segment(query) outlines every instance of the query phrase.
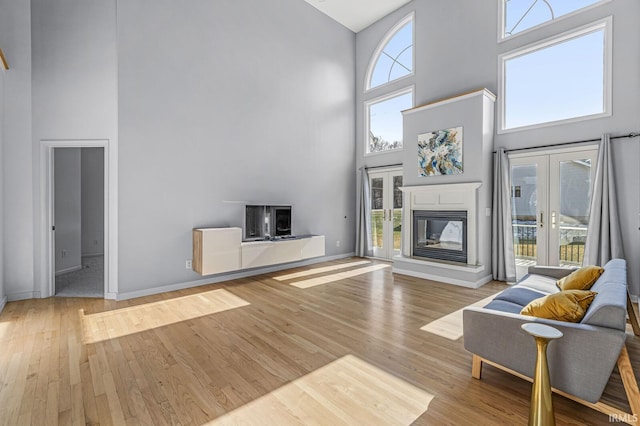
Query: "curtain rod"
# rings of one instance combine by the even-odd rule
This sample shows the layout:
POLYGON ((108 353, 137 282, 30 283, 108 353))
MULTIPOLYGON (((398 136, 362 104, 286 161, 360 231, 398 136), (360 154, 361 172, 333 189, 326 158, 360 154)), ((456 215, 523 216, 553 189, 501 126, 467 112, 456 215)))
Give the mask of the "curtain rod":
MULTIPOLYGON (((549 148, 563 146, 593 142, 597 142, 601 141, 601 137, 597 139, 592 139, 570 142, 561 143, 544 145, 530 147, 518 148, 513 149, 505 150, 505 152, 510 152, 523 151, 533 149, 549 148)), ((633 138, 640 136, 640 132, 633 132, 626 135, 612 136, 611 135, 610 139, 633 138)), ((494 155, 497 151, 493 151, 494 155)))
POLYGON ((366 170, 372 169, 385 168, 394 167, 403 166, 403 163, 396 163, 398 164, 393 164, 378 166, 364 167, 360 167, 359 170, 362 170, 363 168, 366 170))

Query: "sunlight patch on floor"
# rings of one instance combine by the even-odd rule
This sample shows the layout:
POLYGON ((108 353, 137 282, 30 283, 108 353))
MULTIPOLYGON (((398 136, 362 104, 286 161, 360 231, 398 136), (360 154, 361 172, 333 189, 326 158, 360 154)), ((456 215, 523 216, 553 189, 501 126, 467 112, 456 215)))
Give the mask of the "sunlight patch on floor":
POLYGON ((482 307, 489 303, 496 295, 493 295, 465 307, 442 317, 420 328, 422 330, 448 339, 453 340, 457 340, 463 336, 463 310, 468 307, 482 307))
POLYGON ((314 268, 294 273, 292 273, 275 277, 273 278, 279 281, 284 281, 303 277, 312 275, 319 274, 352 267, 366 264, 370 264, 372 262, 365 260, 360 261, 356 261, 323 267, 314 268))
POLYGON ((165 300, 88 315, 81 309, 81 316, 84 334, 83 343, 87 344, 120 337, 208 315, 217 313, 236 308, 249 305, 248 302, 224 289, 218 289, 211 291, 165 300))
POLYGON ((410 425, 427 410, 434 396, 352 355, 347 355, 335 361, 206 424, 209 425, 262 425, 267 424, 282 425, 315 424, 340 425, 373 425, 377 424, 396 425, 410 425))
POLYGON ((370 266, 324 276, 312 278, 305 280, 293 282, 289 284, 303 289, 334 282, 383 269, 392 267, 387 264, 376 264, 370 266))
POLYGON ((5 336, 7 335, 11 325, 11 323, 7 321, 8 322, 0 322, 0 341, 4 340, 5 336))

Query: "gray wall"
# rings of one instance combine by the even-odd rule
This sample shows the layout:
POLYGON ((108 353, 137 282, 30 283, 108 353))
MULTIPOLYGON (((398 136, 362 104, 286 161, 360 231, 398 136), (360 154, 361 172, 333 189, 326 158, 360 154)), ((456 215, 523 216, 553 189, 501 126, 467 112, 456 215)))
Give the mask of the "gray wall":
POLYGON ((355 35, 304 2, 297 0, 262 1, 258 0, 230 1, 191 0, 186 3, 166 0, 131 0, 118 2, 119 150, 119 293, 196 280, 201 277, 185 268, 185 260, 192 258, 191 231, 193 227, 242 225, 243 206, 225 201, 246 201, 293 204, 293 232, 325 234, 328 255, 353 252, 354 246, 354 93, 355 35))
POLYGON ((117 89, 115 0, 32 0, 33 74, 33 129, 35 145, 44 139, 114 139, 117 135, 117 89))
MULTIPOLYGON (((381 93, 377 90, 363 96, 365 73, 372 53, 385 33, 409 12, 415 11, 416 32, 415 61, 416 75, 390 85, 396 89, 415 83, 415 101, 417 105, 485 87, 498 95, 498 55, 529 43, 539 36, 546 37, 613 14, 614 27, 613 40, 613 115, 605 118, 497 135, 495 141, 495 147, 515 148, 596 138, 604 132, 623 134, 640 130, 640 55, 640 28, 637 24, 637 18, 640 14, 640 2, 633 0, 618 0, 601 5, 578 16, 574 16, 530 34, 520 36, 498 44, 497 37, 498 1, 466 2, 462 8, 459 2, 444 0, 415 0, 407 5, 360 32, 356 35, 356 143, 357 165, 374 166, 402 162, 402 152, 365 157, 363 153, 364 133, 363 102, 381 93)), ((614 158, 617 163, 616 173, 621 207, 625 250, 628 263, 631 288, 634 294, 640 293, 640 263, 633 260, 640 258, 640 233, 638 229, 639 195, 637 190, 640 180, 638 161, 640 157, 638 138, 614 141, 614 158)))
POLYGON ((54 166, 55 220, 55 272, 66 272, 81 268, 81 215, 82 211, 81 196, 81 153, 80 148, 55 148, 54 153, 54 166))
POLYGON ((81 252, 82 256, 103 254, 104 250, 104 148, 85 148, 81 148, 81 232, 82 248, 81 252))
POLYGON ((4 73, 4 112, 2 173, 3 171, 3 203, 4 235, 2 241, 4 253, 4 293, 11 299, 31 298, 40 294, 34 292, 33 282, 34 278, 34 242, 33 227, 34 223, 33 206, 33 165, 31 129, 31 41, 30 0, 0 0, 0 42, 9 62, 11 69, 4 73))

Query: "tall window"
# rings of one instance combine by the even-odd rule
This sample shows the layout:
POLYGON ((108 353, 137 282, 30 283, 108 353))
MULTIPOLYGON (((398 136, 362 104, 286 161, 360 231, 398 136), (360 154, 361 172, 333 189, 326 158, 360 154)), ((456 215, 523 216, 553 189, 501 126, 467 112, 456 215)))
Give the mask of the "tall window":
POLYGON ((398 90, 398 84, 389 84, 402 78, 414 75, 414 16, 412 12, 395 25, 385 36, 381 41, 371 58, 365 80, 365 101, 364 106, 365 126, 365 154, 369 154, 401 149, 403 145, 403 134, 402 111, 413 107, 413 87, 408 87, 398 90))
POLYGON ((524 31, 541 25, 545 23, 588 7, 609 1, 610 0, 502 0, 502 38, 506 38, 524 31))
POLYGON ((611 17, 561 35, 501 55, 499 61, 501 66, 500 131, 507 131, 515 129, 610 115, 611 91, 611 17))
POLYGON ((413 106, 413 89, 409 88, 399 92, 395 92, 385 96, 369 101, 365 103, 365 111, 367 119, 367 153, 374 153, 403 148, 403 119, 401 111, 409 109, 413 106))

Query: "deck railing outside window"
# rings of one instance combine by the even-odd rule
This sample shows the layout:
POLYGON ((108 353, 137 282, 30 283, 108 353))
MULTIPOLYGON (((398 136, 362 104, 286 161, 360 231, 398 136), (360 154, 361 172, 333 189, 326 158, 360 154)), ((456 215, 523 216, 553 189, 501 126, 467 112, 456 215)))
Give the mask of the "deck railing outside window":
MULTIPOLYGON (((574 226, 560 226, 560 235, 559 256, 560 266, 581 266, 584 254, 584 246, 586 238, 587 230, 586 226, 582 225, 574 226)), ((516 260, 535 261, 537 254, 537 224, 513 223, 514 249, 516 260)))

